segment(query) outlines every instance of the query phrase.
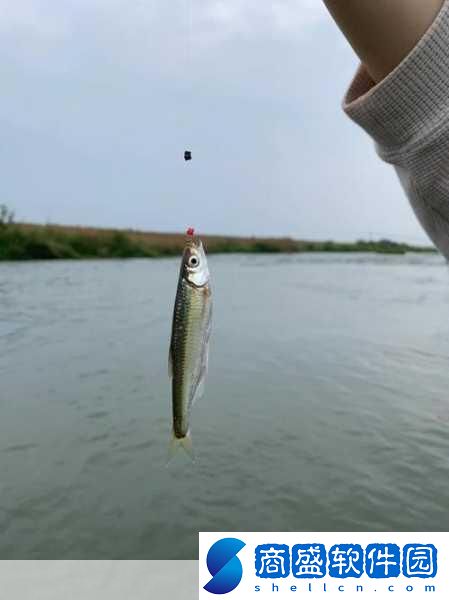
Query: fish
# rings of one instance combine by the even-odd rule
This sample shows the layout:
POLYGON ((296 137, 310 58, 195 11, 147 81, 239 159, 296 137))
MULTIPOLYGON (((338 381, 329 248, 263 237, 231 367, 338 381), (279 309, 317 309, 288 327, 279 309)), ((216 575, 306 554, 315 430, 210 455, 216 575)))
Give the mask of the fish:
POLYGON ((190 429, 190 420, 192 407, 196 401, 202 397, 208 368, 209 344, 212 319, 212 295, 207 258, 200 238, 194 234, 194 230, 189 227, 182 257, 173 314, 172 328, 169 352, 169 374, 172 390, 172 434, 169 453, 169 461, 181 446, 194 461, 190 429))

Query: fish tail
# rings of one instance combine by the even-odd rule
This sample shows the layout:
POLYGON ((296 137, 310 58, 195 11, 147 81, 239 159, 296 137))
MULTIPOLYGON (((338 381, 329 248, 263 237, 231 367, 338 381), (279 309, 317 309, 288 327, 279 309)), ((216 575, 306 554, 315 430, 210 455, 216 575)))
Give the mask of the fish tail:
POLYGON ((194 463, 195 461, 195 456, 192 443, 192 439, 189 431, 184 438, 177 438, 173 433, 170 441, 169 450, 169 456, 167 464, 172 460, 177 453, 180 448, 183 448, 185 452, 194 463))

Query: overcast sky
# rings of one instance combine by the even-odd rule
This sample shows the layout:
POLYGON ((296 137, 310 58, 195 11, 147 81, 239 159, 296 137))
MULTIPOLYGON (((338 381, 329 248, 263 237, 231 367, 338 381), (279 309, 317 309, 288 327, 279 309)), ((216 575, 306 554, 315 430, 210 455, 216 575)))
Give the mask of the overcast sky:
POLYGON ((370 236, 427 242, 390 167, 380 162, 368 137, 345 117, 339 106, 358 61, 318 0, 4 0, 0 0, 0 77, 1 81, 0 122, 1 200, 14 209, 19 220, 177 231, 191 225, 207 233, 286 235, 300 238, 353 239, 370 236), (183 150, 191 149, 194 161, 184 164, 183 150))

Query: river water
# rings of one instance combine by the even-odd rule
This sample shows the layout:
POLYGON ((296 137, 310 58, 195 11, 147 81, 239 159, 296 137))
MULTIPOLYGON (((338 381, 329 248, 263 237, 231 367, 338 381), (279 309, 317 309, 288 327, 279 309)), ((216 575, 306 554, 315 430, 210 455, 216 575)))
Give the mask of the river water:
POLYGON ((214 316, 209 375, 204 398, 193 408, 192 433, 197 460, 194 465, 181 453, 166 467, 170 416, 167 354, 173 301, 177 282, 178 260, 73 261, 0 264, 0 559, 60 558, 73 559, 103 558, 196 559, 198 531, 449 530, 449 269, 440 256, 402 256, 311 254, 307 255, 225 255, 209 257, 214 296, 214 316))

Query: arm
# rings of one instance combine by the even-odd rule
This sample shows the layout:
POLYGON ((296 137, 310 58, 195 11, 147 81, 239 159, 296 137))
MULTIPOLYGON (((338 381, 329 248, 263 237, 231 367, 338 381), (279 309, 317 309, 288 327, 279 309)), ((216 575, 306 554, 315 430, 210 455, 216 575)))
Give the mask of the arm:
POLYGON ((394 69, 415 46, 419 40, 432 23, 442 7, 444 0, 324 0, 328 9, 354 49, 374 81, 378 82, 394 69))
POLYGON ((375 140, 377 151, 382 159, 395 167, 415 213, 423 228, 449 262, 449 0, 324 0, 329 9, 361 59, 362 63, 344 99, 343 105, 345 112, 375 140))

